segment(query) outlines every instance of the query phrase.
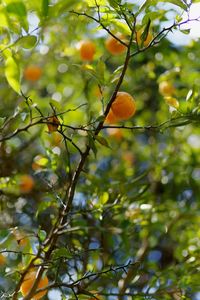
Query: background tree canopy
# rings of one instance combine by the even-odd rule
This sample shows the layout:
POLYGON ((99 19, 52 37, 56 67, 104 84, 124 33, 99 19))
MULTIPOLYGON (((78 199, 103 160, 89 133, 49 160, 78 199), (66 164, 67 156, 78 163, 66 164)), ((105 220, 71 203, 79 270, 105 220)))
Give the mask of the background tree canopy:
MULTIPOLYGON (((33 1, 2 0, 0 6, 0 86, 0 299, 57 299, 139 300, 144 299, 200 299, 199 251, 200 243, 199 191, 200 177, 200 145, 199 114, 200 78, 199 41, 195 40, 184 46, 179 46, 169 41, 168 34, 181 31, 186 35, 190 32, 182 26, 191 22, 190 7, 195 1, 174 0, 170 1, 147 0, 143 1, 101 0, 49 0, 33 1), (118 92, 124 92, 132 96, 131 103, 136 105, 136 112, 126 118, 117 118, 117 112, 111 117, 118 92)), ((129 108, 125 107, 125 96, 121 106, 116 105, 119 113, 129 114, 129 108)))

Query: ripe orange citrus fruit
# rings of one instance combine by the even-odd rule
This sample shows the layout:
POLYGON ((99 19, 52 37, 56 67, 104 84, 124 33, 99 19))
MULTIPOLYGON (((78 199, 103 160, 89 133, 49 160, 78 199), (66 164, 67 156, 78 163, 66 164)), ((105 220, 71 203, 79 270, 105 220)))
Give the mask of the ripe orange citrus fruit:
MULTIPOLYGON (((110 36, 106 39, 105 44, 105 46, 108 51, 109 52, 113 55, 118 55, 124 53, 126 49, 126 46, 119 42, 118 40, 111 36, 110 36)), ((115 35, 121 40, 124 41, 124 36, 120 34, 115 35)))
POLYGON ((107 132, 109 136, 113 137, 118 140, 121 140, 123 136, 123 133, 121 129, 119 128, 107 128, 107 132))
POLYGON ((48 122, 50 123, 47 123, 47 126, 50 133, 56 131, 57 131, 58 127, 59 127, 60 123, 59 119, 55 116, 52 116, 48 118, 47 121, 48 122))
MULTIPOLYGON (((21 292, 24 297, 28 294, 32 287, 35 281, 37 271, 36 270, 32 270, 26 274, 22 283, 20 289, 21 292)), ((39 289, 44 288, 48 286, 48 280, 47 276, 43 276, 45 277, 41 278, 38 284, 37 289, 39 289)), ((47 292, 47 290, 45 290, 40 292, 39 292, 35 294, 32 298, 33 300, 37 300, 42 298, 47 292)))
POLYGON ((27 67, 26 68, 24 71, 24 75, 25 79, 29 81, 33 81, 33 82, 38 80, 41 76, 42 75, 42 71, 40 67, 39 66, 31 65, 27 67))
POLYGON ((80 46, 79 50, 80 52, 80 56, 83 61, 92 61, 96 50, 95 44, 91 41, 87 40, 89 41, 82 41, 80 42, 80 46))
POLYGON ((62 135, 58 132, 53 132, 51 138, 50 142, 52 146, 57 146, 61 143, 62 139, 62 135))
POLYGON ((110 110, 107 116, 106 115, 105 123, 109 124, 113 124, 118 122, 119 120, 115 115, 112 110, 111 108, 110 110))
POLYGON ((33 177, 27 174, 22 176, 21 176, 19 184, 20 192, 23 193, 27 193, 31 192, 35 184, 33 177))
POLYGON ((171 96, 173 93, 174 95, 175 89, 171 82, 167 81, 163 81, 159 83, 159 91, 161 95, 166 96, 171 96))
POLYGON ((134 155, 132 151, 127 151, 123 152, 122 158, 127 164, 128 165, 130 166, 134 164, 135 159, 134 155))
MULTIPOLYGON (((143 42, 143 46, 147 47, 150 43, 152 41, 153 37, 152 33, 149 31, 146 38, 143 42)), ((139 45, 142 45, 142 41, 141 37, 144 30, 142 29, 141 29, 137 31, 136 34, 136 40, 139 45)))
POLYGON ((111 109, 115 117, 119 120, 126 120, 130 118, 135 114, 136 110, 136 104, 134 99, 129 93, 125 92, 118 92, 114 101, 111 106, 111 109))
POLYGON ((4 255, 0 254, 0 267, 4 265, 5 265, 6 261, 6 259, 4 255))
POLYGON ((179 107, 179 102, 176 98, 169 96, 168 96, 164 98, 166 103, 170 106, 175 108, 178 109, 179 107))

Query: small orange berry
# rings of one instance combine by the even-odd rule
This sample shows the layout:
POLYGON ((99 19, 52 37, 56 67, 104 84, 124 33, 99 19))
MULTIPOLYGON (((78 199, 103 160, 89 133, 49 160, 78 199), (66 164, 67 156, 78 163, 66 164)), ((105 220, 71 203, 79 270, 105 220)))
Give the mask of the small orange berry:
POLYGON ((118 120, 126 120, 130 118, 135 114, 136 110, 136 105, 135 101, 131 95, 125 92, 118 92, 116 97, 114 101, 111 106, 112 111, 118 120))
POLYGON ((22 193, 27 193, 31 192, 35 184, 34 180, 32 176, 26 174, 26 175, 21 176, 19 186, 21 194, 22 193))
POLYGON ((175 89, 171 82, 165 80, 165 81, 160 82, 159 85, 159 91, 162 96, 171 96, 173 93, 174 95, 175 89))
POLYGON ((179 107, 179 102, 176 98, 169 96, 168 96, 164 98, 166 103, 170 106, 175 108, 178 109, 179 107))
POLYGON ((125 151, 127 152, 123 152, 122 158, 127 164, 128 165, 130 166, 134 164, 135 158, 133 152, 129 151, 125 151))
MULTIPOLYGON (((29 292, 34 284, 37 272, 36 270, 32 270, 26 274, 24 278, 24 280, 21 285, 20 290, 23 296, 25 297, 29 292)), ((41 289, 47 287, 48 285, 48 280, 47 276, 43 276, 45 277, 41 278, 38 284, 37 289, 41 289)), ((44 296, 46 295, 47 291, 48 290, 44 290, 44 291, 39 292, 34 295, 31 299, 36 300, 40 299, 44 296)))
MULTIPOLYGON (((110 36, 106 39, 105 44, 105 46, 108 51, 109 52, 113 55, 119 55, 125 52, 126 48, 127 47, 118 41, 118 40, 111 36, 110 36)), ((121 40, 124 41, 124 36, 120 34, 115 35, 121 40)))
POLYGON ((6 259, 4 255, 0 254, 0 267, 5 265, 6 261, 6 259))
POLYGON ((61 143, 62 139, 62 135, 58 132, 52 132, 52 137, 50 141, 51 145, 53 146, 57 146, 61 143))
POLYGON ((105 123, 109 124, 113 124, 118 122, 119 120, 115 115, 111 109, 110 110, 107 116, 106 115, 105 123))
POLYGON ((123 135, 123 133, 121 129, 119 128, 107 128, 108 135, 115 138, 115 139, 120 140, 122 139, 123 135))
POLYGON ((97 86, 96 85, 93 89, 92 94, 93 92, 94 96, 98 98, 99 99, 101 99, 103 94, 103 91, 97 86))
POLYGON ((40 165, 35 162, 32 163, 32 168, 34 171, 41 170, 42 169, 40 165))
MULTIPOLYGON (((149 31, 146 38, 143 42, 143 45, 146 47, 149 45, 153 38, 153 36, 151 32, 149 31)), ((136 39, 138 44, 141 45, 142 45, 142 41, 141 37, 144 30, 142 29, 140 29, 140 30, 136 32, 136 39)))
POLYGON ((55 116, 52 116, 48 118, 47 121, 48 122, 50 123, 47 123, 47 126, 50 133, 56 131, 57 131, 58 127, 59 127, 60 123, 59 119, 55 116))
POLYGON ((91 41, 81 41, 79 50, 80 52, 80 56, 83 61, 92 61, 96 50, 95 44, 91 41))
POLYGON ((24 71, 24 75, 25 79, 29 81, 33 81, 33 82, 38 80, 41 76, 42 75, 42 71, 40 67, 39 66, 31 65, 27 67, 24 71))

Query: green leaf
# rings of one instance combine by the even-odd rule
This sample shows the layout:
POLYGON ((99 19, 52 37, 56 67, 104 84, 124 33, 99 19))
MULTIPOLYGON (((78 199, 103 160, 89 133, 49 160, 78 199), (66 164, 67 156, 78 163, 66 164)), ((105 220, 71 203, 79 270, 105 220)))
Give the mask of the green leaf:
POLYGON ((150 3, 150 1, 149 0, 145 0, 141 5, 135 15, 136 16, 137 16, 145 9, 147 8, 145 7, 148 7, 150 3))
POLYGON ((114 8, 114 9, 118 8, 119 2, 120 1, 112 0, 108 0, 110 6, 114 8))
POLYGON ((58 16, 64 12, 68 11, 72 5, 73 6, 77 1, 78 3, 78 0, 71 0, 65 1, 67 0, 62 0, 60 1, 53 6, 50 6, 48 12, 49 15, 52 16, 58 16))
POLYGON ((20 44, 23 48, 28 49, 33 48, 37 42, 37 37, 33 35, 27 35, 29 36, 25 36, 19 39, 17 43, 18 44, 20 44))
POLYGON ((142 47, 145 40, 146 40, 148 35, 151 22, 150 18, 147 22, 147 23, 143 32, 141 36, 142 43, 142 47))
POLYGON ((168 0, 170 1, 166 0, 158 1, 149 0, 145 0, 141 5, 138 10, 136 14, 135 13, 136 18, 140 13, 144 11, 144 10, 147 11, 148 7, 151 6, 155 6, 158 2, 162 2, 171 3, 177 6, 178 6, 186 11, 187 11, 188 6, 187 8, 187 6, 183 1, 179 0, 168 0))
POLYGON ((188 34, 186 35, 190 34, 190 29, 186 29, 184 30, 179 30, 184 34, 188 34))
POLYGON ((187 102, 191 101, 194 95, 195 90, 194 89, 190 89, 187 94, 186 99, 186 101, 189 101, 187 102))
POLYGON ((106 0, 96 0, 98 1, 92 0, 85 0, 85 1, 88 5, 88 6, 92 7, 96 7, 96 4, 100 6, 101 5, 106 5, 106 3, 107 5, 106 0))
POLYGON ((128 25, 124 23, 119 21, 120 20, 113 19, 112 23, 113 23, 118 31, 126 35, 130 35, 131 33, 131 31, 128 25))
POLYGON ((26 8, 23 2, 19 1, 20 2, 12 2, 6 6, 6 9, 8 13, 12 13, 17 15, 21 17, 25 17, 27 15, 26 8))
POLYGON ((110 148, 110 147, 107 141, 104 137, 100 136, 95 136, 95 139, 102 145, 108 148, 110 148))
POLYGON ((0 45, 0 52, 6 60, 8 58, 11 56, 12 56, 12 52, 8 47, 4 45, 0 45))
POLYGON ((143 20, 142 18, 142 23, 144 26, 147 22, 148 23, 149 20, 153 21, 154 20, 158 20, 160 19, 165 15, 166 11, 164 10, 158 10, 158 11, 146 13, 144 16, 143 20))
POLYGON ((113 74, 117 74, 121 73, 121 72, 124 67, 124 65, 122 65, 118 67, 114 70, 113 74))
MULTIPOLYGON (((49 207, 49 203, 45 201, 41 202, 38 206, 38 208, 35 215, 37 218, 39 214, 44 211, 49 207)), ((35 162, 39 165, 43 167, 47 165, 48 161, 47 159, 46 158, 42 158, 40 159, 39 159, 35 162), (47 162, 45 161, 47 160, 47 162)))
POLYGON ((50 104, 58 110, 61 110, 62 108, 63 107, 59 104, 61 103, 58 103, 58 101, 51 99, 49 103, 50 104))
POLYGON ((97 150, 94 140, 94 137, 89 133, 88 132, 89 145, 94 154, 94 155, 96 158, 97 150))
POLYGON ((22 112, 20 115, 21 118, 23 122, 24 122, 28 115, 26 112, 22 112))
POLYGON ((48 14, 49 8, 49 0, 42 0, 42 14, 45 18, 48 14))
POLYGON ((1 22, 0 23, 0 27, 8 27, 8 22, 7 17, 5 13, 0 12, 0 18, 1 22))
POLYGON ((63 257, 66 258, 70 258, 71 256, 70 252, 64 247, 63 247, 59 249, 56 249, 53 253, 53 255, 54 259, 63 258, 63 257))
POLYGON ((6 117, 0 117, 0 125, 1 127, 4 123, 6 119, 6 117))
POLYGON ((39 230, 38 235, 38 236, 41 242, 42 240, 42 243, 45 239, 47 235, 47 233, 43 230, 39 230))
POLYGON ((109 193, 108 192, 104 192, 100 197, 99 200, 100 198, 100 202, 102 205, 106 204, 109 199, 109 193))
POLYGON ((5 66, 5 75, 7 80, 9 84, 13 89, 14 90, 19 94, 20 94, 20 71, 18 66, 16 62, 13 57, 9 57, 6 59, 5 66))
POLYGON ((171 3, 177 6, 178 6, 186 11, 187 11, 187 7, 188 8, 186 4, 184 3, 182 2, 184 1, 178 0, 163 0, 165 1, 161 1, 159 2, 164 2, 171 3))
POLYGON ((100 59, 98 62, 96 70, 98 75, 98 78, 101 84, 102 83, 103 85, 104 81, 105 66, 105 63, 100 59))

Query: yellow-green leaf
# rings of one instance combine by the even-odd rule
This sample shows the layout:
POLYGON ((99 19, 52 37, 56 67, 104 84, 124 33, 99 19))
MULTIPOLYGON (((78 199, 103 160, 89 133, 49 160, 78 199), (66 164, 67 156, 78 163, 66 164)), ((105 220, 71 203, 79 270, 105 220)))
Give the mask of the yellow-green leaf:
POLYGON ((8 46, 2 44, 1 46, 0 44, 0 52, 6 60, 8 58, 11 56, 12 56, 12 52, 8 47, 8 46))
POLYGON ((23 48, 28 49, 33 48, 35 45, 37 41, 37 37, 33 35, 26 35, 28 36, 23 36, 23 37, 19 39, 18 44, 20 44, 23 48))
POLYGON ((110 147, 107 141, 104 137, 100 136, 95 136, 95 139, 102 145, 108 148, 110 148, 110 147))
POLYGON ((0 12, 0 18, 1 22, 0 23, 0 27, 8 27, 8 24, 6 14, 2 12, 0 12))
POLYGON ((18 66, 16 62, 13 57, 11 57, 11 56, 7 58, 5 64, 5 75, 7 80, 9 84, 13 89, 14 90, 19 94, 20 94, 20 71, 18 66))

